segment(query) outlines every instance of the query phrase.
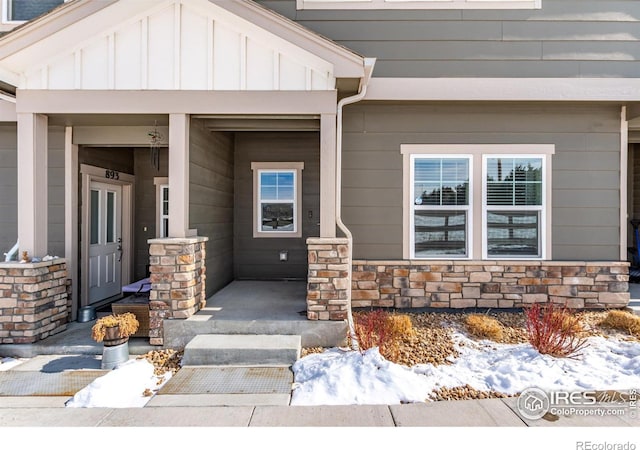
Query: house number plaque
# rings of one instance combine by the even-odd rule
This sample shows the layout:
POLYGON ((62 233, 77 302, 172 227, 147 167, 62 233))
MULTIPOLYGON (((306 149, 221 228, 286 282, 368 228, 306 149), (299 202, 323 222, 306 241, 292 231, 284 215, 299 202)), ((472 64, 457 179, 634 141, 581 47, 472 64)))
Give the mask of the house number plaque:
POLYGON ((118 171, 110 170, 105 170, 105 178, 109 179, 118 180, 119 180, 119 173, 118 171))

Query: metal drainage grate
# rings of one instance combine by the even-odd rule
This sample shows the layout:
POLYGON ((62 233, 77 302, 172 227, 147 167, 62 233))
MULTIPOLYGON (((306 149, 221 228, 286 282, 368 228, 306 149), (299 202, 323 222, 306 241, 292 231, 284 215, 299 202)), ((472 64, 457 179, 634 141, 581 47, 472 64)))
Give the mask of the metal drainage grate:
POLYGON ((0 396, 72 396, 98 378, 106 373, 105 371, 83 370, 75 371, 51 373, 31 371, 10 371, 0 372, 0 396))
POLYGON ((290 394, 293 381, 293 374, 289 368, 259 367, 222 367, 218 368, 210 367, 205 368, 191 367, 186 367, 179 370, 159 391, 157 395, 169 394, 290 394))

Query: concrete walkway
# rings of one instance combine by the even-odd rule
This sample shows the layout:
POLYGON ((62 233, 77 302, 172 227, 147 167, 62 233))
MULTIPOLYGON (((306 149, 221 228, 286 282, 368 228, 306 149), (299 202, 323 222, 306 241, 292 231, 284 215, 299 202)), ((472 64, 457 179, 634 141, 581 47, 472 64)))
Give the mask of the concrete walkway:
MULTIPOLYGON (((66 408, 65 403, 75 393, 106 372, 100 369, 100 357, 89 355, 44 355, 33 358, 0 373, 0 427, 256 427, 533 427, 634 427, 640 425, 640 419, 632 417, 631 409, 620 415, 577 415, 534 420, 525 419, 517 411, 516 398, 435 402, 416 404, 336 406, 261 406, 259 401, 246 403, 241 406, 211 406, 205 393, 197 391, 180 395, 179 406, 166 399, 172 395, 156 395, 142 408, 66 408)), ((197 370, 207 370, 207 367, 199 366, 197 370)))
POLYGON ((543 419, 532 421, 524 419, 515 412, 515 399, 502 399, 447 401, 422 404, 391 405, 323 406, 243 406, 221 407, 193 406, 173 407, 115 408, 65 408, 53 397, 45 401, 32 398, 19 401, 0 397, 0 424, 4 427, 175 427, 426 427, 630 427, 640 425, 639 421, 622 416, 592 417, 563 417, 553 421, 543 419))

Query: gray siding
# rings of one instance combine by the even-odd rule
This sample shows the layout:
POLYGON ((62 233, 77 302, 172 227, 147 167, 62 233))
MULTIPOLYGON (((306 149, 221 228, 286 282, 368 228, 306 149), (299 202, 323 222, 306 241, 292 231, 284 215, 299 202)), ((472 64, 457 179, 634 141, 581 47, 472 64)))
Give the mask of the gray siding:
MULTIPOLYGON (((15 243, 17 239, 17 130, 15 124, 3 124, 0 128, 0 258, 4 261, 4 255, 15 243)), ((50 127, 48 138, 48 183, 49 187, 48 194, 48 253, 52 255, 64 256, 64 129, 57 127, 50 127)))
POLYGON ((15 124, 1 124, 0 127, 0 258, 4 261, 4 252, 7 252, 15 243, 17 239, 17 135, 15 124))
POLYGON ((636 77, 640 70, 640 3, 636 0, 543 0, 541 10, 391 10, 383 11, 311 10, 295 11, 295 0, 259 0, 261 4, 295 20, 306 27, 342 44, 364 56, 378 58, 374 76, 383 77, 636 77))
POLYGON ((202 128, 202 121, 194 120, 190 127, 190 227, 197 229, 199 236, 205 236, 210 239, 206 244, 206 290, 208 296, 228 284, 233 278, 233 217, 234 185, 233 136, 227 133, 211 132, 202 128))
POLYGON ((134 248, 134 279, 138 280, 146 277, 149 260, 149 245, 146 240, 156 237, 156 218, 157 210, 156 187, 154 183, 154 177, 168 177, 168 148, 160 148, 160 167, 158 171, 151 165, 149 148, 135 148, 134 153, 135 193, 134 208, 134 248))
POLYGON ((317 132, 294 132, 270 133, 236 133, 235 174, 235 186, 236 206, 235 211, 234 254, 235 276, 239 279, 307 279, 307 261, 306 238, 319 235, 319 136, 317 132), (251 162, 267 162, 270 161, 291 162, 304 161, 304 169, 302 173, 302 238, 253 238, 253 175, 251 169, 251 162), (289 250, 289 258, 288 262, 279 262, 279 250, 289 250))
POLYGON ((48 138, 48 183, 49 187, 48 196, 48 251, 50 255, 65 256, 65 242, 64 191, 64 147, 65 143, 64 128, 60 127, 50 127, 48 138))
POLYGON ((552 160, 552 207, 553 260, 617 260, 619 253, 619 109, 615 106, 556 104, 470 104, 361 104, 348 107, 345 112, 345 129, 343 148, 343 218, 354 234, 354 257, 360 258, 402 259, 402 158, 399 146, 404 143, 429 144, 556 144, 556 152, 552 160))

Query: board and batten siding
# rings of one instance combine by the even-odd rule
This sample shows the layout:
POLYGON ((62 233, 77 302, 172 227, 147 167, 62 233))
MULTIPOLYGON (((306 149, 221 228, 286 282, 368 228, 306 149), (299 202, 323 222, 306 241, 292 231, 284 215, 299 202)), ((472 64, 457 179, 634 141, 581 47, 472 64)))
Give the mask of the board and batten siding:
MULTIPOLYGON (((4 261, 4 253, 10 251, 17 239, 17 179, 18 175, 17 164, 17 129, 15 124, 3 124, 0 128, 0 259, 4 261)), ((59 127, 49 127, 48 142, 48 229, 48 251, 49 255, 64 256, 64 130, 59 127)), ((46 255, 35 255, 41 257, 46 255)))
POLYGON ((542 8, 538 10, 366 10, 308 10, 296 11, 296 0, 257 0, 262 4, 335 41, 365 56, 377 58, 374 77, 637 77, 640 72, 640 4, 637 0, 542 0, 542 8))
POLYGON ((618 106, 574 104, 484 104, 476 103, 440 104, 402 104, 362 103, 345 108, 343 152, 343 220, 354 234, 354 259, 402 259, 402 219, 403 183, 401 144, 554 144, 556 149, 552 159, 552 258, 556 260, 619 260, 619 179, 620 119, 618 106))
MULTIPOLYGON (((201 120, 195 119, 191 121, 189 153, 189 177, 190 183, 189 194, 190 228, 197 230, 199 236, 205 236, 210 239, 206 243, 206 293, 207 297, 223 287, 233 280, 233 221, 234 187, 233 135, 228 133, 212 132, 204 128, 201 120)), ((169 200, 171 203, 171 192, 169 192, 169 200)))
POLYGON ((320 159, 319 152, 320 140, 318 132, 242 132, 236 134, 235 167, 235 192, 236 198, 234 240, 234 255, 235 277, 239 279, 307 279, 307 254, 306 237, 319 237, 320 207, 320 159), (253 238, 253 175, 250 162, 304 162, 304 168, 302 172, 302 238, 253 238), (280 250, 288 250, 288 262, 279 262, 280 250))

